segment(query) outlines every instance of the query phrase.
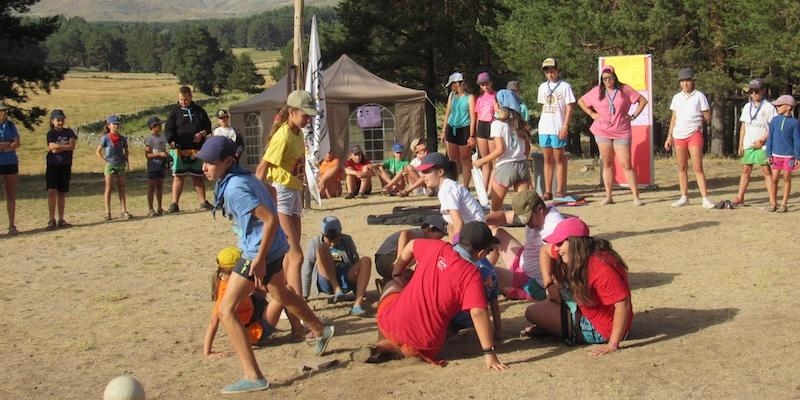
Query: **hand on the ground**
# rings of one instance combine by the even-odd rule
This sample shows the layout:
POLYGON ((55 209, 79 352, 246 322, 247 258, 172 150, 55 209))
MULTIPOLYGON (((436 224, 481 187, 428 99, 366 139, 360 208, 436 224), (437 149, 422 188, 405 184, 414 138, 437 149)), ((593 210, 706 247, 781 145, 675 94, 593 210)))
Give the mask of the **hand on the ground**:
POLYGON ((589 349, 589 354, 593 356, 600 356, 606 354, 615 352, 619 350, 618 348, 609 344, 603 344, 603 345, 595 347, 590 350, 589 349))
POLYGON ((500 362, 496 355, 497 354, 492 353, 485 356, 485 362, 488 370, 492 371, 504 371, 510 368, 504 364, 500 362))
POLYGON ((227 353, 223 352, 212 352, 206 355, 205 354, 205 358, 210 361, 216 360, 227 357, 228 355, 227 353))

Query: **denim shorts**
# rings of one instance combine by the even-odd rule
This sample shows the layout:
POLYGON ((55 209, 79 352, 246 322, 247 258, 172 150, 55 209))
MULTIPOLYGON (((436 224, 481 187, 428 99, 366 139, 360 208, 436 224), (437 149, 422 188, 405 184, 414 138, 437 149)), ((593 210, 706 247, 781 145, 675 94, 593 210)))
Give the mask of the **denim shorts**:
POLYGON ((277 211, 282 214, 292 216, 302 216, 302 191, 300 190, 292 189, 277 183, 273 182, 272 186, 276 189, 277 199, 277 211))
POLYGON ((615 146, 617 145, 630 146, 631 144, 631 137, 623 138, 618 138, 614 139, 606 138, 595 136, 595 140, 597 144, 611 144, 615 146))
MULTIPOLYGON (((347 264, 348 265, 336 266, 335 271, 336 275, 343 292, 355 291, 356 287, 356 283, 349 280, 348 276, 351 265, 347 264)), ((325 278, 320 274, 318 274, 317 285, 319 291, 324 293, 333 294, 334 290, 333 286, 329 280, 325 278)))

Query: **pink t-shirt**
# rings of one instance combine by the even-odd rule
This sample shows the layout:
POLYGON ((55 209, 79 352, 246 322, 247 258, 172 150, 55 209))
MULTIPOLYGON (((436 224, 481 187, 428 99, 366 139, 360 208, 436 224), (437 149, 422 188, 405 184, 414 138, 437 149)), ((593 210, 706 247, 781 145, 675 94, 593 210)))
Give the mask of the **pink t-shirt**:
MULTIPOLYGON (((595 329, 606 338, 610 340, 613 324, 614 304, 631 296, 627 273, 623 267, 608 252, 600 252, 590 256, 588 263, 588 287, 597 304, 590 306, 585 304, 577 303, 582 315, 586 317, 595 329)), ((624 328, 623 337, 630 329, 633 317, 632 306, 628 316, 627 326, 624 328)))
POLYGON ((628 115, 631 105, 638 101, 641 95, 629 86, 624 84, 621 89, 606 93, 602 100, 599 99, 600 90, 605 90, 605 86, 601 85, 593 88, 581 98, 585 105, 594 109, 599 115, 597 119, 591 124, 590 131, 597 137, 609 139, 623 139, 630 138, 632 132, 630 122, 628 115), (613 98, 615 113, 611 116, 609 108, 609 100, 613 98))
POLYGON ((488 122, 492 122, 494 118, 495 109, 496 93, 492 91, 493 92, 485 92, 476 99, 475 109, 477 116, 478 121, 488 122))
POLYGON ((417 263, 413 277, 394 302, 381 309, 377 317, 378 326, 399 343, 413 347, 429 358, 434 358, 444 344, 447 328, 452 318, 460 311, 475 308, 486 309, 488 305, 480 273, 477 268, 455 252, 450 244, 441 240, 425 239, 415 239, 413 247, 413 256, 417 263))

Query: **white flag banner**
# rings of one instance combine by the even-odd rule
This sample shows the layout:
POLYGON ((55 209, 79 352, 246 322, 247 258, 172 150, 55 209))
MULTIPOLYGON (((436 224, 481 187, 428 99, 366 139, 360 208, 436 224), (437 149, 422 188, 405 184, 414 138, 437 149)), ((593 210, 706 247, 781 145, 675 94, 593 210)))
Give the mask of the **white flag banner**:
POLYGON ((309 57, 305 85, 305 90, 309 92, 316 105, 318 113, 304 130, 306 149, 306 156, 305 173, 310 194, 321 207, 321 198, 317 184, 320 164, 330 149, 330 140, 327 127, 325 98, 323 82, 323 70, 321 60, 316 18, 313 15, 309 43, 309 57))

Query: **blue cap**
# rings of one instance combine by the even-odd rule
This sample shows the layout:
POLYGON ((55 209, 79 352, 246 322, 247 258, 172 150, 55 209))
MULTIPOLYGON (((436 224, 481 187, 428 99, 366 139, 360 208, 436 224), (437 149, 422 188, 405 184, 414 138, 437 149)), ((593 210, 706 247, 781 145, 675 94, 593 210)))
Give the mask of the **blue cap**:
POLYGON ((404 148, 402 144, 400 143, 394 143, 392 147, 392 151, 396 153, 402 153, 404 150, 404 148))
POLYGON ((159 125, 164 122, 157 116, 151 116, 147 121, 147 126, 150 128, 155 127, 153 126, 159 125))
POLYGON ((59 109, 55 109, 53 110, 52 111, 50 117, 51 120, 56 119, 62 120, 66 118, 65 114, 64 114, 63 110, 59 109))
POLYGON ((507 89, 502 89, 497 91, 496 98, 498 102, 501 107, 513 110, 520 113, 520 98, 513 92, 507 89))
POLYGON ((235 156, 237 148, 235 142, 224 136, 212 136, 206 140, 201 149, 197 154, 196 157, 205 162, 212 162, 224 159, 225 158, 235 156))
POLYGON ((337 235, 341 233, 342 227, 340 221, 334 216, 327 216, 322 219, 321 228, 321 233, 324 235, 328 235, 333 234, 337 235))
POLYGON ((121 123, 121 119, 116 115, 111 115, 107 118, 106 122, 110 124, 119 124, 121 123))

